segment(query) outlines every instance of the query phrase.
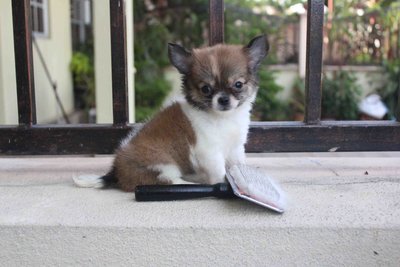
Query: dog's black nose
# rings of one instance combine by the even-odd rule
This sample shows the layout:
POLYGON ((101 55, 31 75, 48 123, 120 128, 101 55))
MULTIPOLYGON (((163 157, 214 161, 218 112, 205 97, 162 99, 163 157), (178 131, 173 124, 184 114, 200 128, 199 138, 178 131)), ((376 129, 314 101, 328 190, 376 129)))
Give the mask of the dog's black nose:
POLYGON ((218 98, 218 103, 222 106, 227 106, 229 103, 229 96, 222 96, 218 98))

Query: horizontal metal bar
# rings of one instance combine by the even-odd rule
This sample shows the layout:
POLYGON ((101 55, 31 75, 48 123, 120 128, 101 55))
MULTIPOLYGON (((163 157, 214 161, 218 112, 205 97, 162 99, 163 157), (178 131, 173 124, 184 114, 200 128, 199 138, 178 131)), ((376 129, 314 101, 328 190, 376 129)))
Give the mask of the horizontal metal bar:
POLYGON ((247 152, 325 152, 344 151, 400 151, 400 123, 388 121, 367 122, 363 121, 347 122, 321 122, 320 124, 312 125, 297 122, 274 124, 268 123, 254 124, 250 127, 250 131, 248 141, 246 148, 247 152))
MULTIPOLYGON (((246 152, 317 152, 340 151, 400 151, 400 122, 385 121, 369 122, 360 121, 358 122, 322 122, 316 125, 310 125, 300 122, 281 122, 277 123, 263 122, 256 122, 252 123, 246 148, 246 152)), ((0 155, 56 155, 79 154, 112 154, 126 134, 133 128, 141 127, 139 123, 134 125, 116 127, 112 125, 77 125, 71 126, 37 125, 32 127, 10 126, 0 126, 0 155)))

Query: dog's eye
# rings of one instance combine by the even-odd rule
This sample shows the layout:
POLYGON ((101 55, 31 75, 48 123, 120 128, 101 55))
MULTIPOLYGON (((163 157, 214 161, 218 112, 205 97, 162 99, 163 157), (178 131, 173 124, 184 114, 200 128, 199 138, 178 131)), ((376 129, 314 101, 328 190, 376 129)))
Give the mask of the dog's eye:
POLYGON ((212 91, 211 87, 207 85, 205 85, 201 87, 201 92, 205 95, 210 95, 212 91))
POLYGON ((235 84, 235 88, 240 89, 243 87, 243 83, 239 81, 238 80, 235 84))

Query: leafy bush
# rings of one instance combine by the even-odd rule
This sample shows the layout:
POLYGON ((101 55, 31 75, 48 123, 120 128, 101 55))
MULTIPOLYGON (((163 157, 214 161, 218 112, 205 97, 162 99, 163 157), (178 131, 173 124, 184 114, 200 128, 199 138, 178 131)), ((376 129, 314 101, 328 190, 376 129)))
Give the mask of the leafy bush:
POLYGON ((134 48, 135 58, 135 67, 137 71, 135 77, 135 91, 136 121, 143 121, 152 115, 161 104, 165 97, 171 89, 171 85, 169 83, 164 77, 163 69, 169 64, 167 54, 167 41, 169 33, 165 26, 158 22, 154 21, 146 26, 143 30, 137 30, 136 32, 134 48))
POLYGON ((384 69, 388 76, 386 82, 383 87, 378 90, 378 92, 387 106, 389 110, 389 116, 395 118, 397 113, 398 115, 400 109, 398 101, 399 97, 400 87, 400 59, 395 59, 390 61, 385 61, 383 64, 384 69))
POLYGON ((141 121, 145 120, 158 110, 164 99, 171 90, 171 86, 164 76, 164 70, 169 64, 167 53, 167 43, 172 42, 179 43, 188 48, 200 46, 203 42, 202 33, 207 16, 206 9, 207 5, 205 0, 188 1, 168 1, 167 6, 156 12, 149 10, 145 1, 134 0, 135 36, 135 42, 134 46, 136 75, 135 76, 135 91, 136 121, 141 121), (204 12, 200 11, 204 8, 204 12))
MULTIPOLYGON (((323 74, 322 89, 322 102, 321 111, 322 119, 352 120, 356 120, 358 117, 358 103, 360 99, 360 95, 361 89, 357 83, 357 80, 355 76, 348 72, 342 71, 333 72, 331 78, 327 74, 323 74)), ((290 107, 290 116, 297 120, 302 114, 304 117, 305 109, 305 81, 299 77, 297 77, 292 86, 292 96, 289 103, 290 107)))
POLYGON ((356 83, 357 79, 351 73, 343 71, 334 71, 331 78, 324 74, 322 84, 322 118, 332 118, 340 120, 354 120, 358 118, 358 104, 360 96, 361 91, 359 85, 356 83))
POLYGON ((287 117, 287 108, 285 104, 276 97, 277 93, 283 90, 283 88, 277 84, 276 84, 274 76, 272 72, 267 70, 264 68, 260 68, 259 73, 259 79, 260 77, 259 86, 260 88, 257 96, 253 110, 253 119, 262 121, 275 120, 285 120, 287 117))
POLYGON ((84 52, 74 52, 72 58, 70 65, 70 69, 72 73, 75 91, 76 95, 80 90, 80 96, 82 99, 75 100, 80 103, 78 108, 87 109, 91 108, 95 106, 95 85, 94 74, 93 61, 89 54, 84 52))
POLYGON ((304 119, 305 109, 305 83, 303 79, 302 79, 298 76, 295 80, 292 86, 292 93, 291 98, 289 102, 290 108, 290 117, 295 120, 302 120, 304 119))
MULTIPOLYGON (((207 0, 196 0, 192 1, 178 0, 173 0, 166 2, 166 6, 157 7, 153 10, 149 10, 146 1, 134 0, 135 34, 135 67, 137 71, 135 79, 136 120, 141 121, 152 115, 159 107, 171 88, 163 73, 163 69, 168 65, 167 48, 167 42, 175 42, 189 48, 207 45, 205 38, 208 26, 207 0)), ((278 19, 268 20, 251 12, 253 4, 245 1, 228 0, 225 7, 230 10, 226 13, 225 30, 227 43, 245 44, 258 35, 266 33, 272 35, 278 31, 280 25, 275 25, 278 19), (234 26, 237 19, 244 22, 241 27, 234 26)), ((275 120, 283 118, 285 113, 284 104, 277 100, 276 94, 283 89, 276 84, 272 73, 261 67, 260 76, 260 89, 255 108, 254 119, 263 120, 275 120)), ((274 62, 274 47, 267 58, 265 62, 274 62)))

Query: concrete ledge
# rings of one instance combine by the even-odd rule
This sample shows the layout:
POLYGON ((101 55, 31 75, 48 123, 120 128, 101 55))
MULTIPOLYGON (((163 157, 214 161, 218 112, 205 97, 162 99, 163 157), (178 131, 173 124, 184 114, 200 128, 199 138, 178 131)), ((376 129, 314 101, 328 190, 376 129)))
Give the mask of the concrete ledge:
POLYGON ((400 157, 303 157, 249 158, 248 163, 266 170, 279 181, 291 200, 286 214, 280 215, 241 200, 218 200, 210 199, 176 202, 150 203, 136 203, 132 194, 113 190, 82 189, 72 186, 71 175, 82 173, 104 173, 111 162, 111 157, 89 158, 0 158, 0 233, 1 239, 0 266, 108 265, 135 266, 211 266, 285 266, 289 265, 304 266, 398 266, 400 257, 400 157))

